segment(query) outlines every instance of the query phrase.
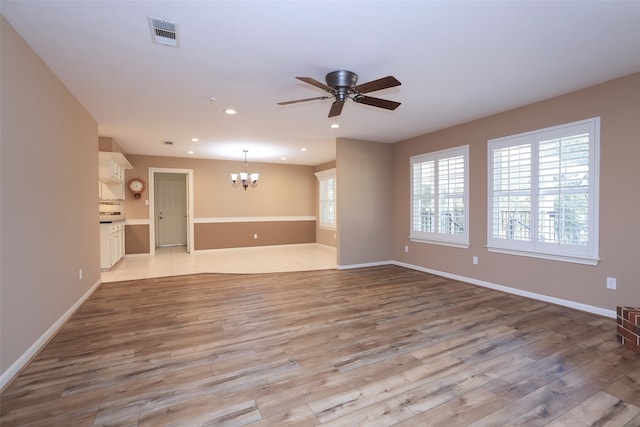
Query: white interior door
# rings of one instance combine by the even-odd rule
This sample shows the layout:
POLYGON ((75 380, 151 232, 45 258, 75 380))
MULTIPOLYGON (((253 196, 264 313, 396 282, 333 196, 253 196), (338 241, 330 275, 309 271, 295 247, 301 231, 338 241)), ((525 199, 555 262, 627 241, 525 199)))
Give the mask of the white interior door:
POLYGON ((174 246, 187 244, 187 205, 186 188, 187 182, 185 174, 163 173, 156 173, 155 176, 156 207, 155 211, 156 217, 156 238, 157 246, 174 246))

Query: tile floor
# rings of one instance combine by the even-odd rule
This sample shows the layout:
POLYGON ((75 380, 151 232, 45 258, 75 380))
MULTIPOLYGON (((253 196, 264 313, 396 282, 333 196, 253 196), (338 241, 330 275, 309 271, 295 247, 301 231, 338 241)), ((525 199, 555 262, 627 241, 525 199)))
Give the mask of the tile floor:
POLYGON ((184 246, 157 248, 154 257, 147 254, 139 255, 127 255, 109 271, 103 271, 101 276, 103 282, 109 282, 167 276, 201 273, 259 273, 293 271, 305 271, 337 268, 337 257, 336 248, 318 244, 301 244, 243 248, 209 250, 187 253, 184 246))

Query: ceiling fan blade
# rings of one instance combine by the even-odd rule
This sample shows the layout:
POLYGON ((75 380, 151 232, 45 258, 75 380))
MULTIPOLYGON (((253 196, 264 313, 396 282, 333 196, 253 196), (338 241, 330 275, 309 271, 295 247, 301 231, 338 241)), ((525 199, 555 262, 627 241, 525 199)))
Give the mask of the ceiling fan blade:
POLYGON ((401 85, 401 83, 394 76, 388 76, 359 85, 357 85, 353 88, 360 93, 366 93, 384 89, 401 85))
POLYGON ((395 110, 402 103, 378 98, 367 96, 360 96, 353 98, 355 102, 390 110, 395 110))
POLYGON ((321 96, 319 97, 315 97, 302 99, 287 101, 282 102, 278 102, 277 105, 287 105, 304 102, 318 100, 323 100, 331 98, 332 97, 326 96, 321 96))
POLYGON ((344 105, 344 101, 342 101, 336 100, 332 105, 328 116, 329 118, 338 116, 340 115, 344 105))
POLYGON ((308 77, 297 77, 295 78, 304 82, 319 88, 329 92, 333 93, 334 90, 335 89, 331 87, 312 78, 308 77))

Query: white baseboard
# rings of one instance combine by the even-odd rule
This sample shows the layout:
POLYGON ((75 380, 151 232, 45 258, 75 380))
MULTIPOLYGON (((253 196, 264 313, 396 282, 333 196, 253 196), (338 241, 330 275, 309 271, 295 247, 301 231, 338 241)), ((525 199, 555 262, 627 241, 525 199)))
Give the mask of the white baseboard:
POLYGON ((146 253, 126 254, 124 256, 124 258, 134 258, 145 257, 149 257, 150 255, 148 252, 146 253))
POLYGON ((386 265, 395 264, 394 261, 388 260, 387 261, 383 261, 368 263, 358 264, 342 265, 338 265, 337 268, 339 270, 344 270, 362 268, 380 266, 386 265))
POLYGON ((337 270, 343 270, 388 265, 395 265, 460 281, 504 292, 546 302, 602 316, 610 318, 616 319, 617 315, 616 311, 572 301, 549 296, 493 283, 423 267, 398 261, 389 260, 385 261, 369 263, 345 265, 339 265, 337 270))
POLYGON ((0 376, 0 392, 4 391, 5 388, 38 353, 54 336, 58 331, 75 312, 80 306, 98 287, 102 282, 100 278, 83 296, 59 318, 33 345, 0 376))
POLYGON ((329 245, 322 243, 321 243, 316 242, 312 244, 330 249, 337 250, 337 247, 335 246, 329 245))
POLYGON ((598 315, 615 319, 617 315, 616 311, 580 303, 574 301, 557 298, 542 294, 535 293, 479 280, 458 275, 418 266, 397 261, 392 261, 391 264, 432 274, 496 290, 554 304, 598 315))

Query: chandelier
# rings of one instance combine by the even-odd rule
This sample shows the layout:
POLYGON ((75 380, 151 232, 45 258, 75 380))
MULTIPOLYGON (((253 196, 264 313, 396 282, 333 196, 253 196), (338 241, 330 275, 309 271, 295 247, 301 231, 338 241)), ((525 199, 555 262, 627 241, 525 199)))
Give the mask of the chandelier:
POLYGON ((244 154, 243 172, 237 173, 231 173, 232 185, 234 188, 241 184, 243 188, 246 192, 247 187, 251 186, 253 189, 257 186, 259 174, 257 173, 247 173, 247 154, 248 150, 243 150, 244 154), (238 177, 240 178, 238 181, 238 177))

